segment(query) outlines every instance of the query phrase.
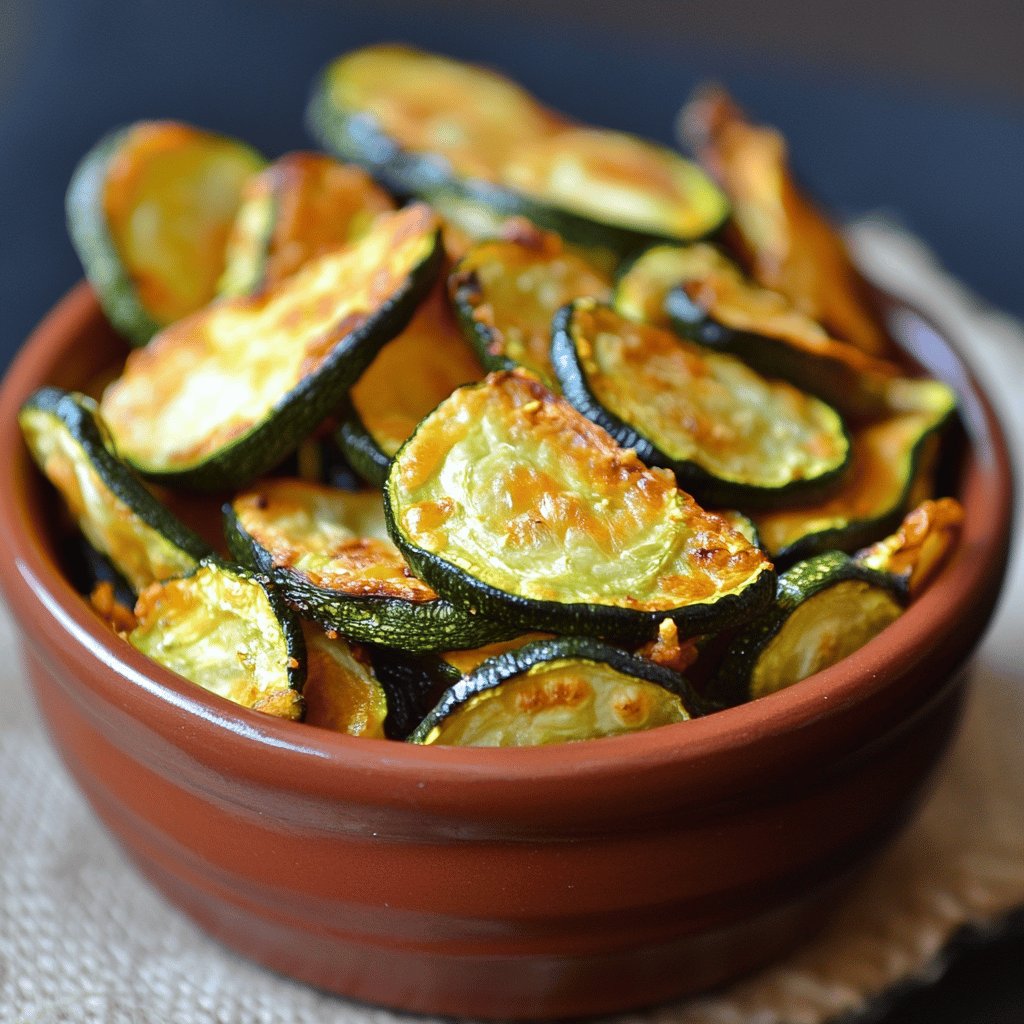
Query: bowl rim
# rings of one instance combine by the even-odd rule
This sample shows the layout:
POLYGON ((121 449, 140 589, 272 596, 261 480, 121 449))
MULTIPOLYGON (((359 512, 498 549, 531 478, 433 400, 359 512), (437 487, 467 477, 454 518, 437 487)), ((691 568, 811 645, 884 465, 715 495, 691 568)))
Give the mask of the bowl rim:
POLYGON ((318 766, 309 791, 331 790, 333 775, 381 788, 373 782, 415 779, 417 787, 493 783, 556 782, 569 776, 592 783, 672 765, 685 771, 713 755, 730 754, 760 738, 796 732, 878 694, 920 662, 937 630, 953 630, 970 607, 990 599, 985 593, 1004 572, 1012 512, 1012 476, 1004 433, 989 401, 957 344, 905 301, 892 298, 895 308, 912 314, 953 352, 958 370, 954 384, 967 408, 969 438, 960 497, 967 511, 959 545, 926 590, 884 633, 834 666, 770 696, 690 721, 642 732, 584 742, 520 748, 425 747, 394 741, 352 737, 267 716, 233 704, 156 664, 110 632, 60 572, 37 525, 31 519, 21 481, 30 460, 21 438, 16 412, 28 395, 46 382, 74 339, 104 319, 90 286, 82 280, 61 299, 34 330, 14 360, 0 388, 0 450, 8 453, 0 472, 0 490, 9 496, 0 506, 0 585, 20 626, 24 607, 35 604, 60 630, 50 641, 94 662, 113 679, 131 686, 155 717, 168 722, 184 709, 215 731, 220 743, 209 759, 222 764, 232 757, 232 774, 264 782, 274 778, 282 759, 334 763, 337 773, 318 766), (988 443, 980 449, 971 431, 988 443))

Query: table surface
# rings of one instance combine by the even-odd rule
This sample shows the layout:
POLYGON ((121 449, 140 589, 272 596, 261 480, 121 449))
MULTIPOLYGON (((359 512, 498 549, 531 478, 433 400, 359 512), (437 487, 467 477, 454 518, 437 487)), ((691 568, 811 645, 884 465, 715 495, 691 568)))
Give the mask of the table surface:
MULTIPOLYGON (((530 2, 529 13, 485 2, 470 19, 465 4, 377 0, 370 6, 314 0, 181 0, 108 3, 103 0, 0 0, 0 361, 5 366, 33 324, 81 274, 63 225, 63 193, 75 161, 107 129, 140 117, 176 117, 242 137, 271 155, 309 145, 300 117, 313 74, 335 54, 374 40, 397 39, 500 66, 552 103, 577 117, 671 141, 674 114, 693 86, 706 77, 724 81, 755 116, 780 126, 789 138, 800 175, 825 202, 844 216, 882 209, 922 237, 948 267, 986 299, 1024 317, 1020 267, 1024 226, 1024 107, 1015 81, 1001 95, 914 82, 873 69, 834 68, 820 51, 813 60, 767 52, 753 40, 662 32, 650 19, 609 18, 610 4, 596 3, 605 16, 586 20, 530 2)), ((1014 935, 961 953, 940 983, 899 999, 884 1024, 1019 1024, 1024 1018, 1024 937, 1014 935)), ((1007 27, 1024 39, 1024 7, 1006 6, 1007 27)), ((641 0, 636 10, 651 15, 659 4, 641 0)))

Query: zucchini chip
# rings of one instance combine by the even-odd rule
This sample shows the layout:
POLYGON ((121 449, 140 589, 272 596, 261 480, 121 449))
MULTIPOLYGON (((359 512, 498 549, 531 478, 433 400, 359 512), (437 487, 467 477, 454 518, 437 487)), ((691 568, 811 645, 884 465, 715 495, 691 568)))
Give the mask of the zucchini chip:
POLYGON ((896 379, 890 392, 894 406, 906 410, 853 431, 851 468, 838 489, 822 503, 751 513, 765 549, 774 561, 790 561, 833 549, 853 552, 895 530, 905 512, 926 497, 938 448, 938 432, 955 410, 955 397, 947 386, 939 381, 896 379))
POLYGON ((711 631, 756 611, 773 591, 773 571, 765 556, 717 517, 704 513, 664 470, 652 470, 523 370, 491 374, 482 384, 462 387, 427 417, 394 458, 384 492, 389 531, 415 571, 447 599, 525 631, 540 630, 641 642, 655 635, 662 618, 674 618, 684 630, 711 631))
MULTIPOLYGON (((431 197, 431 205, 442 219, 445 249, 452 263, 460 262, 478 243, 488 240, 502 240, 535 245, 538 237, 543 238, 545 232, 523 216, 498 214, 493 208, 471 198, 446 194, 437 194, 431 197)), ((592 272, 596 272, 608 282, 612 279, 621 261, 619 253, 605 246, 572 244, 563 240, 564 250, 582 259, 592 272)), ((553 232, 549 233, 558 239, 562 237, 553 232)))
POLYGON ((223 271, 225 246, 247 180, 265 164, 263 158, 251 148, 235 140, 172 121, 143 121, 119 130, 102 139, 80 162, 71 180, 66 200, 69 231, 82 265, 110 322, 135 345, 145 344, 159 329, 205 306, 215 296, 218 279, 223 271))
POLYGON ((276 465, 334 409, 380 347, 404 328, 438 273, 442 254, 436 218, 426 206, 416 204, 395 213, 380 215, 371 230, 354 244, 323 255, 261 297, 223 300, 166 329, 146 349, 130 354, 121 377, 106 389, 100 406, 122 456, 150 480, 200 490, 219 490, 240 486, 276 465))
POLYGON ((766 696, 822 671, 856 651, 899 617, 903 610, 901 588, 897 580, 867 568, 842 553, 832 551, 801 562, 778 577, 775 607, 735 636, 719 668, 713 690, 715 696, 730 704, 766 696))
POLYGON ((302 692, 305 705, 304 721, 308 724, 348 735, 369 738, 384 738, 384 723, 388 710, 385 693, 369 661, 363 653, 339 637, 329 637, 317 626, 305 623, 302 627, 307 661, 307 676, 302 692))
POLYGON ((729 528, 740 534, 753 546, 760 548, 762 547, 761 539, 755 523, 749 516, 735 509, 718 509, 708 513, 719 516, 725 521, 729 528))
POLYGON ((307 114, 308 127, 315 138, 340 158, 364 165, 397 192, 429 195, 442 186, 467 178, 496 183, 507 160, 527 139, 551 133, 559 122, 519 85, 491 70, 399 45, 384 44, 353 51, 332 62, 316 85, 307 114))
POLYGON ((519 194, 518 211, 538 223, 583 244, 607 245, 625 252, 634 250, 645 241, 658 239, 690 241, 711 234, 721 226, 729 210, 726 198, 699 167, 671 150, 626 133, 591 127, 570 127, 551 135, 527 139, 518 147, 503 170, 503 183, 519 194))
POLYGON ((467 338, 471 341, 488 370, 503 370, 521 366, 537 375, 548 388, 558 388, 550 357, 553 315, 567 302, 586 295, 604 301, 611 295, 609 279, 580 257, 568 251, 557 235, 535 231, 523 231, 518 239, 484 241, 471 249, 448 277, 449 292, 467 338))
POLYGON ((865 418, 885 414, 887 382, 902 372, 896 364, 867 355, 856 346, 831 338, 821 325, 798 310, 784 296, 747 280, 736 265, 716 248, 704 243, 691 246, 655 246, 640 255, 616 283, 615 307, 624 315, 660 326, 670 327, 683 337, 718 351, 736 355, 764 376, 783 379, 833 405, 843 414, 865 418))
POLYGON ((431 587, 415 576, 387 533, 380 494, 376 491, 351 493, 296 481, 280 480, 260 484, 225 507, 225 531, 234 557, 271 577, 292 606, 303 615, 354 640, 416 652, 475 646, 515 634, 515 630, 439 598, 431 587))
POLYGON ((785 139, 772 128, 753 125, 725 92, 715 87, 698 94, 683 111, 682 128, 701 161, 717 179, 732 202, 732 224, 745 265, 757 282, 784 295, 798 310, 824 325, 828 332, 874 357, 890 357, 894 350, 867 283, 856 268, 840 235, 813 202, 797 187, 789 164, 785 139))
POLYGON ((472 649, 445 652, 441 657, 445 667, 453 670, 455 680, 472 672, 484 662, 507 652, 516 650, 535 641, 555 639, 552 634, 538 632, 525 634, 506 641, 497 642, 472 649))
POLYGON ((590 640, 576 638, 535 642, 485 661, 451 687, 409 739, 414 743, 465 746, 528 746, 591 739, 635 732, 691 719, 695 699, 683 677, 649 661, 590 640))
POLYGON ((218 288, 220 295, 239 296, 270 290, 311 260, 361 237, 368 231, 376 215, 393 210, 396 205, 387 192, 377 186, 362 168, 343 165, 321 153, 295 152, 283 156, 251 178, 244 187, 241 204, 226 244, 226 266, 218 288))
POLYGON ((338 442, 350 462, 367 481, 379 487, 383 484, 391 459, 422 419, 459 386, 482 379, 485 371, 459 331, 442 286, 431 293, 403 332, 383 347, 349 392, 348 409, 337 435, 338 442))
POLYGON ((829 406, 783 382, 768 381, 735 357, 701 349, 662 329, 625 318, 610 307, 583 298, 561 309, 555 318, 552 360, 566 397, 583 414, 607 430, 622 446, 634 449, 645 464, 672 468, 680 485, 708 504, 777 505, 796 497, 823 493, 843 473, 849 459, 850 441, 840 416, 829 406))
POLYGON ((900 526, 893 534, 858 552, 855 557, 857 563, 897 579, 910 597, 914 596, 928 583, 945 560, 954 545, 964 518, 964 510, 957 500, 948 497, 935 500, 926 500, 907 514, 900 526))
POLYGON ((191 576, 153 584, 141 593, 135 611, 139 623, 126 639, 138 650, 160 664, 209 691, 241 705, 278 717, 300 719, 303 712, 302 688, 306 675, 306 657, 300 624, 281 597, 257 575, 213 558, 203 561, 191 576))
POLYGON ((505 77, 476 66, 398 46, 374 46, 340 57, 327 69, 315 87, 307 115, 310 131, 330 152, 364 166, 398 191, 493 211, 495 219, 518 214, 579 244, 627 252, 652 239, 693 240, 719 229, 729 207, 719 188, 695 165, 667 149, 623 133, 575 126, 505 77))
POLYGON ((92 548, 107 560, 137 594, 151 583, 191 572, 211 549, 155 498, 131 470, 110 449, 106 428, 99 416, 95 402, 86 396, 46 386, 34 394, 19 411, 19 424, 32 457, 63 498, 73 519, 92 548))

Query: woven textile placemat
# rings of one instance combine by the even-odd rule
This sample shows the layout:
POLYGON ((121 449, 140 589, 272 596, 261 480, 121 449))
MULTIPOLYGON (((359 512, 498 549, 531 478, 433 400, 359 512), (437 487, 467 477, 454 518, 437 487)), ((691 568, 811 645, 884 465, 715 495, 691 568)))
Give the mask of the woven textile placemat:
MULTIPOLYGON (((0 609, 0 917, 0 1023, 41 1024, 388 1024, 409 1018, 336 999, 271 974, 210 941, 141 879, 92 815, 48 745, 31 704, 7 614, 0 609)), ((1020 655, 1024 624, 1024 547, 1018 538, 1006 590, 995 622, 974 661, 974 686, 962 732, 923 811, 853 893, 826 931, 789 959, 715 995, 616 1019, 641 1024, 821 1024, 841 1017, 845 1022, 872 1008, 895 986, 936 976, 949 941, 966 927, 993 928, 1024 901, 1024 661, 1020 655)), ((1024 479, 1024 326, 984 306, 940 270, 920 243, 883 220, 857 223, 850 234, 860 263, 879 282, 925 311, 963 346, 982 381, 994 396, 1014 440, 1019 479, 1024 479)))

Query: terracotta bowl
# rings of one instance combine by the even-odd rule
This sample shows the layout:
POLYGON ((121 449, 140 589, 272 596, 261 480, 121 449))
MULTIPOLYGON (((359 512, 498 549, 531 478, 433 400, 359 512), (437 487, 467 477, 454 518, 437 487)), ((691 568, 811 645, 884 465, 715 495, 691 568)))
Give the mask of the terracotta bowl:
POLYGON ((993 413, 955 351, 913 311, 898 308, 902 340, 920 361, 958 388, 968 438, 957 487, 968 512, 962 542, 935 584, 884 634, 839 665, 777 695, 694 722, 584 744, 513 750, 424 748, 340 736, 241 709, 162 669, 107 632, 60 573, 52 521, 54 500, 31 465, 14 420, 21 401, 40 384, 81 385, 121 351, 88 289, 80 285, 45 319, 14 364, 0 394, 0 582, 22 631, 25 661, 54 744, 95 810, 151 881, 213 936, 270 967, 337 993, 401 1009, 446 1014, 520 1018, 591 1014, 641 1006, 715 985, 775 958, 814 932, 858 869, 909 819, 955 727, 966 690, 961 667, 982 633, 997 597, 1006 558, 1011 498, 1006 448, 993 413))

